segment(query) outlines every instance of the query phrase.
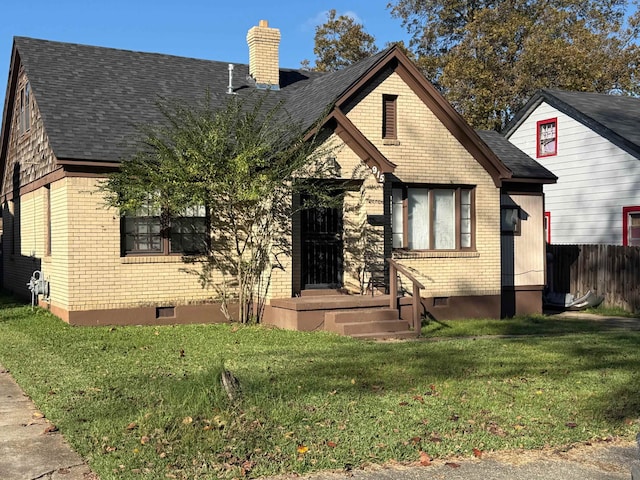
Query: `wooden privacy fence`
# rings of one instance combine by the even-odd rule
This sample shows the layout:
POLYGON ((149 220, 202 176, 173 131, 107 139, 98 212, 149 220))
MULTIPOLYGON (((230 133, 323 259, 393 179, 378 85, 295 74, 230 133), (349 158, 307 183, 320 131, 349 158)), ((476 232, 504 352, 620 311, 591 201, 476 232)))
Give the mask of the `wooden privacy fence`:
POLYGON ((548 287, 553 291, 562 293, 583 294, 590 290, 599 295, 604 297, 604 304, 611 307, 620 307, 633 312, 640 311, 640 247, 635 247, 608 245, 547 245, 547 251, 548 287))

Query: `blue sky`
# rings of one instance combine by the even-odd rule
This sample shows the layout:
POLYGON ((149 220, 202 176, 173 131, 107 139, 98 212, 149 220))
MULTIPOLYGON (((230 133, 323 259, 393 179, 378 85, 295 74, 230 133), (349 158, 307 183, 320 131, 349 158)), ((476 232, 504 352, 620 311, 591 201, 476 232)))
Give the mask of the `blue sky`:
POLYGON ((408 38, 399 21, 391 17, 387 8, 388 0, 342 0, 337 4, 320 1, 280 0, 276 2, 247 0, 241 2, 216 0, 188 0, 178 1, 156 0, 82 0, 32 0, 28 1, 7 1, 3 8, 4 21, 0 23, 0 101, 4 104, 13 37, 20 36, 149 52, 155 52, 235 63, 248 63, 247 30, 263 19, 268 20, 270 26, 281 30, 280 63, 282 67, 298 68, 305 57, 313 62, 314 28, 325 21, 327 11, 333 7, 341 14, 350 14, 364 24, 366 31, 376 37, 378 46, 382 48, 388 42, 408 38))

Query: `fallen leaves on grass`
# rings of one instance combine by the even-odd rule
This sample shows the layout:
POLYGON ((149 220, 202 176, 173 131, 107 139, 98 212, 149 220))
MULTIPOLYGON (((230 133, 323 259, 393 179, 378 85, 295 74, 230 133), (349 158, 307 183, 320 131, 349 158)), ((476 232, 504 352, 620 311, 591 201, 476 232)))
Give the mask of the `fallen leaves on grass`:
POLYGON ((483 453, 482 450, 481 450, 477 448, 473 448, 473 455, 477 458, 481 458, 483 453))
POLYGON ((450 467, 455 469, 460 468, 461 465, 457 463, 453 462, 446 462, 445 465, 446 466, 450 467))
POLYGON ((299 445, 297 448, 297 452, 302 455, 303 454, 307 453, 309 450, 309 448, 307 446, 303 445, 299 445))
POLYGON ((497 424, 494 422, 492 422, 488 424, 487 429, 489 433, 502 437, 506 436, 506 434, 502 428, 497 424))
POLYGON ((420 465, 425 466, 430 466, 431 464, 431 459, 429 455, 425 452, 424 451, 420 451, 420 465))

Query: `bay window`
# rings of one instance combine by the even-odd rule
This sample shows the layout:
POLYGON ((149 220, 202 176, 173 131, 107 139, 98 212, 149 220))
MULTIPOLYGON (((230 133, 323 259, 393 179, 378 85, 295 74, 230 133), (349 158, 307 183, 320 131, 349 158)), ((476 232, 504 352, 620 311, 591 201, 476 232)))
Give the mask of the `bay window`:
POLYGON ((393 247, 414 250, 469 250, 473 248, 473 220, 474 210, 473 197, 474 189, 469 187, 427 186, 410 186, 397 186, 392 189, 392 227, 393 247))

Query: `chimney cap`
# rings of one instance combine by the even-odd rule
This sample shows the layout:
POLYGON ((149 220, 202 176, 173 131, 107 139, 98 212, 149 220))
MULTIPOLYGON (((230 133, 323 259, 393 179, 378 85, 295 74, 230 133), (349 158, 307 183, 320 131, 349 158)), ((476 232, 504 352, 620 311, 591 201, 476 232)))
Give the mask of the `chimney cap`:
POLYGON ((265 28, 269 26, 268 21, 269 20, 260 20, 259 22, 259 26, 261 27, 265 27, 265 28))

